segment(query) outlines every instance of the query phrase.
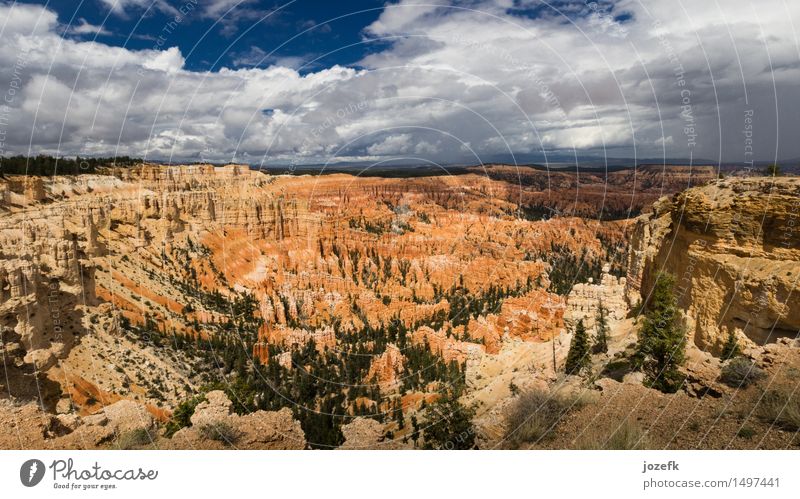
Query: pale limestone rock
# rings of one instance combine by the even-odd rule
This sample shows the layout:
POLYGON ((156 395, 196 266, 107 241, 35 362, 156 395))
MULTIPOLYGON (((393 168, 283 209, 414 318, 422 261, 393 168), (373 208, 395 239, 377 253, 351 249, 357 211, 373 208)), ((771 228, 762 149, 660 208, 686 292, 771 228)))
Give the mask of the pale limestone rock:
POLYGON ((120 434, 130 431, 143 429, 148 430, 153 428, 155 421, 153 417, 142 404, 137 403, 130 400, 121 400, 104 408, 103 412, 108 421, 108 425, 116 432, 120 434))
POLYGON ((269 449, 302 449, 306 447, 306 439, 299 422, 293 418, 291 410, 286 408, 274 412, 258 411, 242 416, 231 412, 232 404, 223 391, 213 391, 206 394, 206 401, 199 403, 191 419, 192 426, 179 430, 172 438, 169 445, 175 448, 224 448, 269 449), (235 438, 228 442, 207 439, 206 435, 216 426, 229 428, 235 438))
POLYGON ((210 424, 227 419, 232 411, 232 403, 223 391, 216 390, 206 393, 204 401, 197 405, 194 413, 191 418, 192 425, 199 426, 210 424))
POLYGON ((386 438, 384 425, 373 419, 367 418, 359 417, 354 419, 349 424, 342 426, 342 432, 345 438, 344 443, 338 448, 344 450, 373 449, 394 450, 410 448, 410 444, 405 444, 399 439, 390 439, 386 438))
POLYGON ((644 381, 645 377, 643 373, 639 371, 636 371, 625 374, 622 380, 623 384, 641 385, 644 381))
POLYGON ((612 328, 627 316, 629 308, 625 296, 625 292, 627 281, 626 277, 618 278, 609 274, 609 266, 605 264, 600 282, 595 284, 591 282, 575 284, 568 297, 566 306, 565 319, 574 324, 582 320, 589 331, 594 330, 596 317, 601 303, 606 312, 608 326, 612 328))

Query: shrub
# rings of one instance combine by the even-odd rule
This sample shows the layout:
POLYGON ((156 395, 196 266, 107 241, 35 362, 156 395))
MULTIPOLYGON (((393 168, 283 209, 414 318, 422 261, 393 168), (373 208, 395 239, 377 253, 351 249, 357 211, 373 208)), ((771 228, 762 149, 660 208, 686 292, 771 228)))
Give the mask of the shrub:
POLYGON ((239 430, 228 423, 223 421, 202 425, 198 429, 202 437, 207 439, 221 442, 227 445, 235 444, 241 436, 241 432, 239 430))
POLYGON ((586 402, 580 395, 566 395, 540 390, 523 391, 513 402, 506 415, 506 438, 514 447, 518 447, 523 443, 534 443, 550 437, 558 422, 570 411, 582 407, 586 402))
POLYGON ((585 437, 577 444, 577 448, 591 450, 638 450, 645 449, 647 445, 646 433, 640 428, 638 424, 626 420, 610 435, 596 431, 589 434, 585 437))
POLYGON ((121 450, 128 450, 149 445, 153 443, 153 437, 147 429, 143 428, 139 428, 121 434, 117 437, 114 443, 114 447, 121 450))
POLYGON ((764 377, 763 371, 756 366, 751 360, 744 357, 737 357, 726 363, 723 367, 721 373, 720 380, 727 385, 734 388, 745 388, 755 382, 764 377))
POLYGON ((191 426, 191 422, 190 419, 199 403, 205 400, 205 396, 196 396, 183 401, 175 408, 171 419, 166 426, 165 436, 171 438, 180 428, 191 426))
POLYGON ((756 434, 755 430, 750 427, 744 426, 738 430, 737 435, 738 436, 745 439, 752 439, 755 434, 756 434))
POLYGON ((796 396, 792 398, 791 394, 778 390, 774 390, 765 393, 759 405, 759 417, 766 422, 788 431, 796 431, 800 430, 800 397, 796 396))

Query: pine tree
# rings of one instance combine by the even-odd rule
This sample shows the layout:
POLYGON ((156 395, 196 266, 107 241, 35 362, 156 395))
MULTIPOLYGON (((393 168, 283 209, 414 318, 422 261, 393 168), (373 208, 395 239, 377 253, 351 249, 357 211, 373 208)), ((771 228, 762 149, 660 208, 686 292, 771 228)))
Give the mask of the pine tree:
POLYGON ((417 419, 416 415, 412 414, 411 418, 412 428, 412 438, 415 448, 417 447, 419 436, 420 438, 420 426, 417 419))
POLYGON ((781 175, 780 165, 776 164, 771 164, 766 167, 765 174, 767 176, 776 177, 781 175))
POLYGON ((436 403, 429 406, 425 413, 426 417, 426 426, 423 431, 425 449, 465 450, 475 448, 475 431, 471 420, 474 415, 474 410, 464 406, 459 402, 457 394, 452 390, 446 390, 436 403))
POLYGON ((589 354, 589 339, 582 318, 577 324, 571 342, 565 366, 565 373, 576 375, 587 367, 590 359, 589 354))
POLYGON ((596 329, 597 331, 594 346, 594 353, 606 353, 608 350, 608 329, 607 312, 603 304, 602 300, 599 300, 598 305, 598 309, 596 317, 596 329))
POLYGON ((722 360, 728 360, 740 356, 742 353, 741 348, 735 335, 733 330, 729 330, 727 337, 726 342, 723 347, 722 356, 722 360))
POLYGON ((645 307, 645 316, 639 332, 639 337, 634 358, 634 365, 643 371, 650 386, 665 392, 676 392, 682 383, 683 378, 678 369, 685 359, 685 332, 679 323, 677 301, 674 295, 674 276, 662 272, 657 278, 651 297, 645 307))

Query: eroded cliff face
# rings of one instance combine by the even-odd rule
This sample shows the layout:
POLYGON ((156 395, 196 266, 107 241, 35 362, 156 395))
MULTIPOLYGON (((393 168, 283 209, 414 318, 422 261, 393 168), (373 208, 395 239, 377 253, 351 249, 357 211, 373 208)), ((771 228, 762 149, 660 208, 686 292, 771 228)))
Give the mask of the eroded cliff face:
POLYGON ((732 178, 713 182, 706 186, 687 190, 669 199, 660 199, 652 213, 638 217, 632 234, 627 281, 627 296, 632 305, 646 299, 658 272, 666 271, 676 275, 679 304, 684 311, 690 339, 698 348, 719 355, 730 330, 749 347, 774 342, 782 337, 796 337, 800 328, 800 296, 797 291, 800 267, 800 178, 732 178))
MULTIPOLYGON (((202 232, 234 230, 254 239, 281 240, 286 237, 302 236, 303 216, 296 200, 263 190, 270 183, 266 176, 237 165, 218 168, 207 166, 169 167, 146 165, 137 168, 116 170, 113 175, 92 175, 45 178, 11 177, 0 181, 0 211, 0 330, 9 365, 8 385, 3 391, 18 397, 41 397, 45 406, 65 411, 76 404, 83 412, 98 410, 121 397, 131 397, 155 405, 159 398, 175 404, 193 384, 179 366, 134 343, 131 355, 121 355, 120 321, 134 324, 155 323, 161 332, 167 332, 170 317, 180 317, 173 327, 179 331, 186 318, 180 313, 189 302, 175 281, 182 277, 164 268, 166 257, 172 254, 176 236, 178 247, 185 247, 189 239, 199 240, 202 232)), ((214 314, 201 307, 197 314, 201 319, 212 318, 214 314)))

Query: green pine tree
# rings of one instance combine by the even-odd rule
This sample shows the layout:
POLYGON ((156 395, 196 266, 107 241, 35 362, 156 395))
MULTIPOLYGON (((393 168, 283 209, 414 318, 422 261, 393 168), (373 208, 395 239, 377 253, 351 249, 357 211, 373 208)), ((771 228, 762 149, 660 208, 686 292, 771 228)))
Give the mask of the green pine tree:
POLYGON ((577 324, 571 342, 565 366, 565 373, 576 375, 588 366, 590 351, 589 339, 582 318, 577 324))
POLYGON ((412 414, 411 418, 412 428, 412 439, 416 449, 420 435, 420 426, 417 419, 416 415, 412 414))
POLYGON ((437 402, 429 406, 425 413, 426 417, 426 425, 423 431, 424 442, 423 449, 465 450, 475 448, 475 431, 471 421, 475 410, 464 406, 459 402, 457 394, 451 389, 442 394, 437 402))
POLYGON ((731 359, 740 356, 742 353, 741 348, 735 335, 733 330, 729 330, 727 337, 726 342, 723 347, 722 355, 722 359, 725 360, 731 359))
POLYGON ((607 312, 603 304, 602 300, 599 300, 598 305, 598 309, 596 317, 596 333, 595 342, 593 347, 595 353, 606 353, 608 350, 608 338, 609 330, 607 316, 607 312))
POLYGON ((781 175, 781 170, 779 165, 777 164, 771 164, 766 167, 765 174, 767 176, 775 177, 781 175))
POLYGON ((675 392, 680 388, 683 378, 678 369, 684 362, 686 341, 684 328, 679 324, 677 301, 673 292, 675 277, 666 273, 660 273, 657 278, 651 297, 645 307, 645 315, 639 333, 639 337, 634 358, 634 365, 644 371, 648 385, 665 392, 675 392))

